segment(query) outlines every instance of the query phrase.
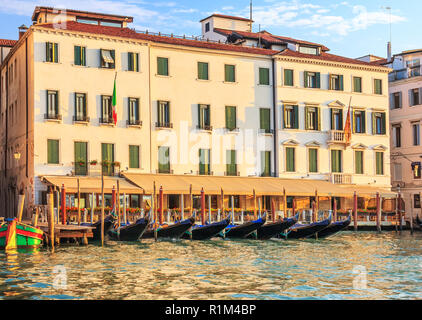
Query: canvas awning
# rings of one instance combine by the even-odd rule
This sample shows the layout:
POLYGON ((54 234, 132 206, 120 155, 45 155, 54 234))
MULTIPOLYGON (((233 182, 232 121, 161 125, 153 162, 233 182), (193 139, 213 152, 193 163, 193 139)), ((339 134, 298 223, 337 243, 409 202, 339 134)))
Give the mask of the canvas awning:
MULTIPOLYGON (((67 193, 77 193, 77 182, 79 178, 80 190, 81 193, 101 193, 101 177, 79 177, 57 176, 44 176, 40 178, 42 182, 61 188, 64 184, 67 193)), ((143 189, 133 184, 125 179, 112 177, 104 177, 104 192, 110 194, 114 186, 117 191, 117 180, 119 182, 120 193, 133 194, 143 194, 143 189)))
POLYGON ((358 196, 367 197, 376 197, 377 192, 379 192, 381 197, 394 198, 398 195, 397 194, 396 192, 391 191, 391 189, 378 187, 366 186, 349 185, 347 186, 342 185, 339 187, 346 189, 351 193, 352 193, 356 192, 358 196))
POLYGON ((114 60, 112 56, 111 55, 110 51, 104 50, 101 51, 103 61, 107 63, 109 63, 113 64, 114 62, 114 60))

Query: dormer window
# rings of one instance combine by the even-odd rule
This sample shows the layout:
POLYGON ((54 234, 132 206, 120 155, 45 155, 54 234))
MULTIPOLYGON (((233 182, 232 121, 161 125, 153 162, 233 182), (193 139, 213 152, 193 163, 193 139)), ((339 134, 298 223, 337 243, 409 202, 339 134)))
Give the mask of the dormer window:
POLYGON ((209 32, 210 30, 210 22, 207 22, 205 25, 205 33, 209 32))
POLYGON ((312 47, 300 46, 299 48, 299 52, 304 54, 317 55, 318 55, 318 48, 312 47))

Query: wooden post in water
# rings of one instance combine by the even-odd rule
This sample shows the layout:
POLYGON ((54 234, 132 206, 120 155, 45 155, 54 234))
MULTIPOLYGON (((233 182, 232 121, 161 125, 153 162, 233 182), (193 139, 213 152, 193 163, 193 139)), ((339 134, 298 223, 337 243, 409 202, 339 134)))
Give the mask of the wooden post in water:
POLYGON ((317 220, 316 221, 318 220, 319 216, 319 206, 320 208, 319 199, 318 191, 316 188, 315 193, 315 203, 316 201, 315 205, 316 215, 317 220))
POLYGON ((96 197, 94 193, 92 193, 91 212, 91 218, 90 216, 91 220, 90 219, 92 225, 93 224, 95 208, 98 204, 99 203, 95 203, 96 197))
POLYGON ((163 224, 164 216, 163 217, 164 213, 163 211, 164 209, 164 201, 163 188, 164 187, 160 186, 159 193, 159 222, 161 226, 163 224))
POLYGON ((193 213, 193 197, 192 184, 190 184, 189 192, 190 210, 190 217, 192 217, 193 213))
POLYGON ((117 204, 117 211, 118 223, 118 227, 122 226, 121 225, 121 220, 120 203, 120 184, 118 178, 117 181, 117 200, 116 198, 117 204))
POLYGON ((105 205, 104 186, 104 175, 102 172, 101 179, 101 192, 102 196, 101 201, 101 246, 105 245, 104 244, 104 215, 105 205))
POLYGON ((337 222, 337 200, 334 196, 333 209, 333 214, 334 222, 337 222))
POLYGON ((152 202, 152 206, 153 214, 154 224, 158 223, 157 222, 156 207, 156 184, 154 180, 153 185, 153 189, 152 202))
POLYGON ((48 219, 48 223, 49 237, 50 245, 53 251, 54 251, 55 241, 55 230, 54 207, 54 196, 52 191, 50 187, 47 199, 48 205, 48 216, 47 214, 48 219))
POLYGON ((184 218, 184 194, 181 194, 180 199, 181 216, 181 219, 183 222, 184 218))
POLYGON ((287 208, 287 199, 286 190, 287 189, 283 188, 283 204, 284 216, 288 218, 289 216, 289 214, 287 208))
POLYGON ((18 204, 18 208, 17 219, 20 223, 22 221, 23 211, 24 206, 25 196, 24 194, 19 194, 18 204))
POLYGON ((125 224, 127 223, 127 219, 126 215, 127 207, 126 197, 126 193, 123 193, 123 223, 125 224))
POLYGON ((232 194, 231 199, 231 206, 232 220, 233 225, 235 220, 234 217, 234 197, 232 194))
POLYGON ((276 222, 276 218, 275 216, 276 212, 275 203, 274 199, 271 199, 271 206, 272 216, 273 222, 276 222))
POLYGON ((413 235, 414 230, 413 227, 413 214, 414 206, 414 202, 413 202, 414 200, 411 195, 411 199, 410 204, 411 204, 410 217, 410 224, 411 234, 413 235))
POLYGON ((80 181, 78 177, 77 182, 77 190, 78 204, 77 209, 78 221, 78 225, 82 224, 81 223, 81 219, 80 206, 80 181))
POLYGON ((112 211, 114 210, 115 212, 113 213, 116 213, 116 190, 114 185, 113 184, 112 193, 112 198, 111 205, 112 211))
POLYGON ((258 200, 258 206, 259 218, 261 218, 262 214, 261 198, 262 197, 259 197, 258 200))
POLYGON ((212 210, 211 195, 208 195, 208 214, 209 212, 208 217, 208 222, 211 223, 212 219, 212 210))
POLYGON ((353 198, 353 213, 354 227, 354 231, 356 231, 358 230, 358 226, 357 217, 358 217, 357 212, 357 194, 355 190, 353 198))
POLYGON ((312 223, 318 222, 317 221, 316 206, 316 201, 313 201, 312 204, 312 223))
MULTIPOLYGON (((35 209, 35 215, 34 219, 33 226, 36 227, 38 226, 39 212, 39 208, 38 205, 35 209)), ((53 211, 54 209, 54 204, 53 206, 53 211)), ((54 202, 54 199, 53 200, 54 202)))
POLYGON ((398 205, 399 221, 400 230, 401 232, 403 228, 402 223, 402 206, 401 195, 399 192, 398 197, 398 205))
POLYGON ((380 232, 381 232, 381 201, 379 192, 377 192, 376 195, 376 219, 377 231, 380 232))
POLYGON ((61 193, 61 202, 62 220, 62 224, 65 225, 67 224, 66 209, 66 192, 64 184, 62 184, 61 193))
POLYGON ((296 205, 296 200, 297 199, 293 198, 292 205, 292 217, 296 216, 295 215, 296 205))
POLYGON ((225 217, 225 213, 224 202, 224 192, 222 188, 221 189, 221 210, 223 218, 225 217))
POLYGON ((202 225, 205 225, 205 192, 203 187, 201 190, 201 221, 202 225))
POLYGON ((256 195, 256 191, 257 190, 253 189, 253 203, 254 220, 257 220, 257 215, 256 200, 257 200, 256 195))

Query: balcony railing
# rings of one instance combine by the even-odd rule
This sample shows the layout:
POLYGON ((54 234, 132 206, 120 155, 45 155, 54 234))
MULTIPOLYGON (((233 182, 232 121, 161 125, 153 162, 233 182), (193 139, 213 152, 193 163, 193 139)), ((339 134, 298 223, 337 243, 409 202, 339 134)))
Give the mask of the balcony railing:
POLYGON ((85 115, 75 115, 77 116, 73 116, 73 122, 77 122, 88 123, 90 122, 90 117, 89 117, 85 115))
POLYGON ((46 120, 50 120, 61 121, 62 119, 62 115, 60 114, 44 114, 44 119, 46 120))
POLYGON ((127 120, 127 126, 132 126, 141 127, 143 123, 141 120, 137 120, 129 119, 131 120, 127 120))
POLYGON ((329 140, 328 143, 339 143, 341 144, 346 143, 345 136, 345 135, 344 131, 338 130, 331 130, 329 134, 330 134, 329 140))
POLYGON ((331 179, 330 179, 333 184, 352 184, 352 175, 350 174, 335 173, 331 174, 331 179))
POLYGON ((411 78, 421 76, 422 72, 421 67, 420 65, 417 66, 409 67, 391 72, 389 75, 389 80, 390 82, 411 78))
POLYGON ((156 128, 173 128, 173 124, 172 123, 168 123, 156 122, 155 125, 156 128))

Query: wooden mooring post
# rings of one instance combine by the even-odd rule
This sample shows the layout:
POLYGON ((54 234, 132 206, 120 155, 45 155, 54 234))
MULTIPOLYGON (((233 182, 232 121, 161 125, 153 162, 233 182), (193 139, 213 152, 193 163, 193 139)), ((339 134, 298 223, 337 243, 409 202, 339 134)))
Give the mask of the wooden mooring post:
POLYGON ((355 190, 353 198, 353 213, 354 227, 354 231, 358 231, 358 223, 357 218, 358 220, 358 215, 357 210, 358 212, 357 205, 357 194, 355 190))
POLYGON ((17 218, 20 223, 22 220, 24 204, 25 199, 25 195, 23 194, 19 194, 18 207, 18 211, 17 218))
POLYGON ((413 235, 414 230, 413 227, 413 213, 414 207, 413 200, 411 197, 410 205, 411 203, 410 214, 410 226, 411 234, 413 235))
POLYGON ((382 212, 381 203, 380 193, 378 192, 377 191, 376 198, 376 215, 377 213, 376 220, 377 230, 380 234, 381 230, 381 216, 382 212))
POLYGON ((105 205, 104 186, 104 175, 102 172, 101 179, 101 192, 102 196, 101 203, 101 246, 105 245, 104 244, 104 215, 105 205))
POLYGON ((47 194, 48 212, 47 218, 48 220, 49 240, 50 247, 54 252, 55 238, 55 230, 54 207, 54 196, 52 191, 50 188, 48 195, 47 194))

